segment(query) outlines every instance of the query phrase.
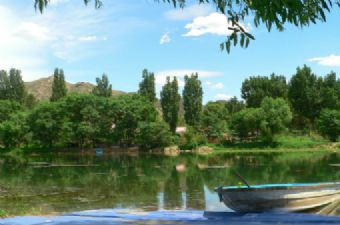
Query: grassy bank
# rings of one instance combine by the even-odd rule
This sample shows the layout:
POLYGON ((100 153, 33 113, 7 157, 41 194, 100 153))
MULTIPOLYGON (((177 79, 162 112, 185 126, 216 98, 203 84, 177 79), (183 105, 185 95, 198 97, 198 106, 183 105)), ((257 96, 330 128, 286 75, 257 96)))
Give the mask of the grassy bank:
POLYGON ((273 143, 267 143, 262 141, 242 142, 228 143, 216 145, 209 145, 215 149, 215 153, 230 152, 236 153, 251 152, 308 152, 331 151, 340 151, 340 144, 331 142, 321 137, 316 135, 312 135, 308 136, 306 135, 302 136, 298 135, 295 136, 291 135, 283 135, 275 137, 273 143))

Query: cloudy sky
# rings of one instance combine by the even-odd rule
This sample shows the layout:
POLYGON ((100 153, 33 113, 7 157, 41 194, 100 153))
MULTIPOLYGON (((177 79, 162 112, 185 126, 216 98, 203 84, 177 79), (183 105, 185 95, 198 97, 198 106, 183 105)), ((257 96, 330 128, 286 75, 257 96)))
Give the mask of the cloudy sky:
POLYGON ((228 34, 228 22, 225 16, 217 13, 208 5, 188 4, 186 10, 174 9, 169 5, 148 0, 104 0, 104 7, 96 11, 92 5, 84 6, 81 0, 51 0, 51 4, 42 15, 34 10, 33 0, 18 1, 8 0, 0 0, 0 69, 7 69, 14 67, 22 70, 24 80, 33 80, 51 75, 56 66, 64 69, 67 80, 71 82, 84 81, 94 82, 96 77, 104 72, 108 74, 114 89, 125 91, 136 91, 144 68, 155 72, 158 91, 168 75, 179 77, 180 85, 183 85, 183 75, 198 72, 203 84, 205 94, 204 101, 230 98, 230 96, 240 96, 240 88, 243 80, 252 75, 268 75, 272 72, 290 77, 295 71, 297 66, 308 65, 319 75, 324 75, 332 70, 340 74, 340 21, 340 10, 335 10, 329 15, 328 22, 301 29, 290 26, 283 32, 266 32, 264 27, 255 28, 250 21, 245 21, 244 25, 256 38, 247 49, 232 48, 231 55, 220 51, 219 46, 228 34))

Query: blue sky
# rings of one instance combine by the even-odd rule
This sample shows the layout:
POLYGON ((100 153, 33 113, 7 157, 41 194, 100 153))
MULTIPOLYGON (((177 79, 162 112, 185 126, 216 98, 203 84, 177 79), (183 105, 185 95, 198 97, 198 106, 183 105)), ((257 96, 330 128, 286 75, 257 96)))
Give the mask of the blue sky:
POLYGON ((14 67, 21 69, 25 80, 33 80, 51 75, 56 66, 64 69, 67 80, 71 82, 86 81, 92 82, 104 72, 108 74, 114 89, 131 92, 137 90, 144 67, 156 73, 157 87, 159 91, 167 75, 177 75, 180 81, 185 73, 199 72, 205 93, 204 101, 223 99, 233 96, 240 96, 240 88, 243 80, 252 75, 268 75, 272 72, 285 75, 289 78, 295 71, 297 66, 308 65, 319 75, 324 75, 332 70, 340 74, 340 31, 339 26, 340 10, 336 9, 328 16, 328 22, 301 29, 289 25, 284 32, 273 31, 269 34, 264 27, 255 28, 248 20, 243 24, 256 38, 247 49, 232 48, 231 55, 220 51, 219 46, 229 32, 225 27, 229 24, 224 16, 216 13, 210 5, 196 5, 194 0, 188 4, 186 10, 174 9, 169 4, 156 3, 152 0, 104 0, 104 7, 96 11, 92 5, 86 6, 81 4, 82 0, 53 0, 42 16, 33 9, 33 0, 20 1, 0 0, 0 69, 7 69, 14 67))

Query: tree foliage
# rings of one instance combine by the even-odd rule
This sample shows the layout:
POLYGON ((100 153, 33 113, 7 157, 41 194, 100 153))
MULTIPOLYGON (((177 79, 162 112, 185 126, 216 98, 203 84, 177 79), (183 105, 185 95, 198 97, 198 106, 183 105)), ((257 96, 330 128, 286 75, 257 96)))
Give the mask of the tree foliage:
POLYGON ((52 102, 57 101, 61 99, 67 95, 67 91, 66 84, 65 80, 64 71, 61 69, 56 68, 54 72, 52 87, 52 94, 50 99, 52 102))
POLYGON ((104 75, 103 73, 102 78, 96 78, 96 82, 97 84, 93 89, 92 93, 95 95, 104 97, 108 97, 112 96, 112 86, 109 81, 108 77, 105 73, 104 75))
POLYGON ((185 83, 183 91, 183 106, 185 111, 184 115, 186 123, 191 126, 197 128, 199 127, 201 117, 202 109, 203 92, 201 82, 198 78, 198 74, 197 73, 195 74, 190 75, 192 76, 187 76, 187 75, 184 77, 185 83))
MULTIPOLYGON (((228 36, 226 41, 220 44, 221 49, 230 52, 231 46, 239 44, 242 47, 248 47, 250 40, 254 40, 255 38, 243 25, 245 20, 251 17, 256 28, 264 24, 269 33, 273 27, 282 32, 287 25, 292 25, 302 28, 318 22, 326 22, 327 16, 326 16, 334 6, 340 6, 340 0, 295 0, 285 1, 255 0, 251 1, 247 0, 195 0, 199 4, 210 4, 215 8, 217 12, 224 14, 233 26, 224 28, 232 31, 231 35, 228 36)), ((154 0, 157 2, 165 2, 173 4, 174 7, 179 7, 184 8, 189 1, 190 0, 154 0)), ((35 8, 40 10, 41 13, 51 0, 35 0, 35 8)), ((104 1, 100 0, 94 0, 96 8, 100 8, 104 1)), ((86 5, 90 0, 84 0, 86 5)))
POLYGON ((230 118, 229 112, 224 102, 208 102, 204 107, 202 115, 201 125, 204 132, 208 139, 217 138, 221 138, 228 130, 228 122, 230 118))
POLYGON ((154 73, 150 72, 146 69, 143 70, 143 76, 142 74, 143 79, 139 84, 139 89, 138 93, 143 96, 144 96, 150 100, 151 102, 155 102, 156 100, 155 80, 154 73))
POLYGON ((278 134, 287 129, 288 126, 291 122, 292 118, 292 114, 289 107, 288 103, 284 99, 280 98, 274 99, 270 97, 266 97, 262 102, 260 107, 261 111, 261 115, 260 130, 262 138, 267 141, 272 142, 274 135, 278 134))
POLYGON ((318 129, 322 135, 328 138, 332 141, 336 141, 339 139, 340 133, 340 112, 337 110, 326 109, 322 110, 320 114, 320 118, 318 120, 318 129))
POLYGON ((140 122, 138 126, 137 137, 137 141, 138 145, 142 148, 147 150, 149 149, 166 147, 172 144, 172 135, 170 130, 168 124, 162 121, 157 121, 155 122, 140 122))
POLYGON ((242 96, 245 100, 248 107, 259 107, 262 101, 265 97, 282 98, 287 98, 287 89, 286 78, 283 76, 279 76, 272 73, 270 77, 262 76, 251 77, 245 80, 242 84, 241 92, 242 96))
POLYGON ((319 114, 321 110, 322 104, 321 92, 322 84, 322 78, 318 77, 312 72, 310 68, 305 65, 301 68, 297 68, 296 74, 292 76, 289 85, 288 96, 294 112, 299 119, 307 118, 312 125, 315 119, 319 114))
POLYGON ((160 94, 160 98, 162 110, 163 117, 164 121, 168 123, 171 131, 175 134, 177 123, 178 123, 180 98, 181 99, 179 94, 178 93, 178 83, 176 77, 173 78, 173 81, 170 81, 170 77, 166 77, 166 83, 163 87, 160 94))

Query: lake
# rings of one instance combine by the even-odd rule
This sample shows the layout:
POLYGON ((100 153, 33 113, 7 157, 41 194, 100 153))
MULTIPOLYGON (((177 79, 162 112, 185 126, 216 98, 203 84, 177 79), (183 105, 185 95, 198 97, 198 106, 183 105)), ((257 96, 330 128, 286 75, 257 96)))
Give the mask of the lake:
POLYGON ((174 157, 151 154, 117 154, 113 153, 100 155, 63 153, 47 154, 38 154, 19 156, 0 156, 0 209, 8 215, 20 215, 27 214, 40 215, 55 214, 92 209, 116 208, 135 209, 149 211, 164 209, 228 210, 219 200, 213 189, 220 185, 240 185, 240 181, 233 175, 233 170, 239 172, 251 184, 309 182, 323 182, 340 180, 340 167, 331 164, 340 164, 340 154, 325 152, 304 152, 302 153, 240 153, 236 154, 226 153, 208 155, 184 154, 174 157))

